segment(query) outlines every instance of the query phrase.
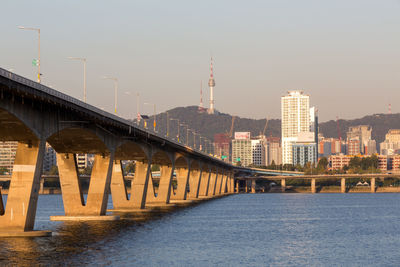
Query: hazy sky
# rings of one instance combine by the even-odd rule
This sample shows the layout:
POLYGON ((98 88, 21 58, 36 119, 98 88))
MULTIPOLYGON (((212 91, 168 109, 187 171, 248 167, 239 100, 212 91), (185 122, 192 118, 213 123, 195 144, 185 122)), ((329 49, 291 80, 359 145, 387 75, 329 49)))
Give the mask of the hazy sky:
MULTIPOLYGON (((112 112, 114 97, 112 81, 100 80, 103 75, 116 76, 119 80, 119 115, 131 118, 136 111, 136 93, 140 92, 140 102, 156 103, 158 112, 179 106, 198 105, 199 101, 200 81, 204 86, 204 101, 208 107, 208 92, 209 60, 211 54, 215 60, 215 106, 222 112, 252 118, 280 118, 280 98, 287 90, 302 89, 311 96, 311 103, 319 108, 320 122, 336 118, 355 118, 367 114, 387 112, 387 107, 391 102, 393 114, 400 111, 400 0, 266 0, 258 1, 208 0, 194 1, 152 0, 132 1, 35 1, 3 0, 1 6, 0 29, 0 67, 13 71, 28 78, 35 79, 36 69, 31 63, 37 56, 37 33, 29 31, 19 30, 18 25, 41 28, 43 83, 77 98, 82 98, 82 66, 80 62, 68 60, 68 56, 87 57, 88 103, 112 112)), ((142 113, 152 113, 153 107, 141 104, 142 113)))

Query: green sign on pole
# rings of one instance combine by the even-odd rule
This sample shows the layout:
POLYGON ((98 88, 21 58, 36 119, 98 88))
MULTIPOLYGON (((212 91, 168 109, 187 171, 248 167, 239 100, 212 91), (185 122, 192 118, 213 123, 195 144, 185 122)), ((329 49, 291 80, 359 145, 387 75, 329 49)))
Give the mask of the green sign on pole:
POLYGON ((222 159, 226 159, 228 157, 226 155, 222 155, 221 158, 222 159))
POLYGON ((33 67, 34 66, 38 66, 38 60, 37 59, 33 59, 32 62, 33 67))
POLYGON ((237 158, 236 159, 237 162, 241 161, 241 158, 239 157, 237 158))

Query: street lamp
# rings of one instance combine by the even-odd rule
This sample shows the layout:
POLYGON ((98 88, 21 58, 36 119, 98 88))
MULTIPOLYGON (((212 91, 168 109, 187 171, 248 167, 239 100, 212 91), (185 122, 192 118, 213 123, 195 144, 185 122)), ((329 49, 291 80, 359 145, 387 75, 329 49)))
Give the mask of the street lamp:
POLYGON ((206 138, 200 135, 200 140, 199 138, 200 146, 201 147, 199 147, 201 151, 205 151, 203 149, 202 140, 201 142, 202 138, 204 141, 205 139, 206 138))
POLYGON ((182 123, 181 124, 182 127, 186 127, 186 146, 188 144, 188 140, 189 132, 188 131, 189 125, 182 123))
POLYGON ((86 104, 86 58, 74 57, 68 57, 68 59, 73 60, 78 60, 83 62, 84 72, 84 77, 83 98, 83 99, 86 104))
POLYGON ((178 133, 177 138, 178 136, 178 142, 180 142, 180 124, 179 119, 170 118, 170 120, 172 120, 177 121, 178 129, 178 133))
POLYGON ((21 26, 18 26, 19 29, 27 30, 31 30, 39 32, 38 33, 38 60, 34 63, 38 66, 38 70, 37 79, 38 83, 41 83, 41 78, 40 67, 41 63, 40 56, 40 29, 38 28, 33 28, 21 26))
POLYGON ((137 106, 137 125, 141 124, 140 123, 140 117, 139 102, 139 93, 136 94, 137 106))
POLYGON ((153 105, 154 107, 154 114, 153 127, 155 133, 156 131, 156 104, 154 103, 155 104, 149 103, 144 103, 144 105, 153 105))
POLYGON ((117 114, 117 99, 118 83, 118 79, 114 77, 112 77, 104 76, 103 79, 107 79, 115 81, 114 82, 114 104, 115 114, 117 114))

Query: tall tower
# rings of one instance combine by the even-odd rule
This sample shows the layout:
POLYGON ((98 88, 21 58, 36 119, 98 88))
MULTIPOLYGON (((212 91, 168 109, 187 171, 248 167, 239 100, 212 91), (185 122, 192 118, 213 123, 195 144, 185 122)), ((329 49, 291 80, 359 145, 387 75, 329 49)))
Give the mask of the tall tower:
POLYGON ((215 82, 213 74, 213 59, 211 56, 210 72, 210 76, 208 86, 209 84, 210 92, 210 106, 208 112, 210 114, 214 114, 214 99, 213 92, 215 84, 215 82))

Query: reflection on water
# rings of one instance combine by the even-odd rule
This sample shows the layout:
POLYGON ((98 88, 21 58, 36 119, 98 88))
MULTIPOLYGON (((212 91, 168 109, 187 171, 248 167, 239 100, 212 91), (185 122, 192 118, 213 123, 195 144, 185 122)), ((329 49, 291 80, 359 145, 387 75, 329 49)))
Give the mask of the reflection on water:
POLYGON ((61 196, 40 196, 36 229, 46 229, 54 231, 54 237, 38 238, 0 238, 0 266, 58 265, 63 266, 97 265, 102 266, 168 266, 172 265, 185 266, 236 265, 259 266, 295 266, 366 265, 397 266, 400 259, 398 248, 400 244, 400 194, 265 194, 247 195, 243 194, 230 196, 182 209, 176 209, 172 212, 160 212, 136 214, 120 214, 124 220, 103 222, 74 222, 62 223, 49 221, 49 215, 63 214, 61 196))

